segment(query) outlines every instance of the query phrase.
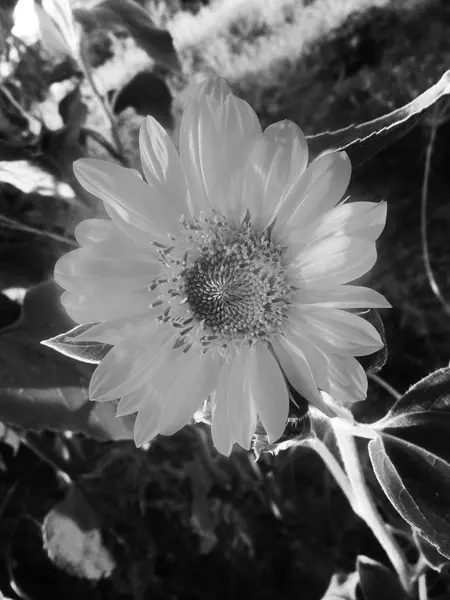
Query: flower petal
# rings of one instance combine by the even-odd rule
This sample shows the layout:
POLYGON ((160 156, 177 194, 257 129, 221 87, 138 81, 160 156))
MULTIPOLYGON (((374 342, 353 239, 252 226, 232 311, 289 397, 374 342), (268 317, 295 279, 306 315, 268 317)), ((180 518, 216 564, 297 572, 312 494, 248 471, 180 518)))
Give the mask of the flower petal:
POLYGON ((306 139, 299 127, 293 122, 285 120, 274 124, 265 129, 264 133, 256 139, 243 173, 243 195, 245 207, 249 209, 254 224, 259 228, 264 229, 276 214, 278 207, 282 205, 291 188, 296 184, 306 168, 308 160, 308 149, 306 139))
POLYGON ((88 293, 64 292, 61 297, 61 301, 68 315, 76 322, 80 324, 111 320, 142 315, 151 314, 149 307, 154 298, 147 290, 128 290, 118 290, 112 295, 99 294, 97 290, 88 293))
POLYGON ((378 239, 384 228, 386 220, 387 208, 387 202, 374 203, 370 202, 353 202, 339 205, 316 220, 308 228, 293 230, 289 235, 289 245, 299 245, 300 248, 306 244, 316 243, 330 236, 353 236, 372 242, 378 239))
POLYGON ((283 336, 279 336, 272 344, 276 357, 287 379, 294 388, 310 403, 318 408, 325 414, 330 417, 337 416, 324 402, 319 391, 310 366, 303 352, 283 336))
POLYGON ((312 288, 310 289, 299 290, 293 299, 292 304, 300 307, 305 304, 319 306, 323 308, 339 308, 343 309, 360 308, 389 308, 392 306, 385 297, 373 289, 362 286, 345 285, 341 285, 333 289, 317 290, 312 288))
POLYGON ((105 204, 105 208, 118 227, 135 240, 135 235, 142 234, 148 237, 148 244, 155 240, 161 243, 167 243, 167 232, 179 232, 179 224, 175 210, 165 198, 134 174, 132 170, 107 161, 96 159, 80 159, 74 162, 74 172, 81 185, 89 192, 101 199, 105 204))
POLYGON ((179 216, 183 214, 186 218, 189 213, 187 201, 187 186, 179 155, 173 143, 165 129, 161 126, 155 118, 148 116, 141 127, 139 138, 141 161, 145 177, 149 186, 157 192, 159 196, 166 198, 171 204, 173 209, 179 216))
POLYGON ((289 412, 289 399, 288 390, 281 369, 265 343, 256 343, 250 357, 249 372, 250 376, 249 387, 251 400, 268 436, 269 443, 273 443, 279 439, 284 432, 289 412))
POLYGON ((158 422, 162 404, 162 399, 153 403, 146 403, 143 407, 139 409, 134 426, 134 437, 135 445, 139 447, 146 443, 150 442, 159 432, 158 422))
POLYGON ((142 337, 145 335, 150 335, 154 324, 152 320, 152 315, 139 315, 135 317, 125 317, 118 319, 96 323, 88 330, 78 335, 74 338, 78 341, 89 341, 115 345, 127 339, 134 339, 139 333, 142 337))
POLYGON ((221 364, 220 359, 213 359, 209 352, 204 358, 197 352, 182 353, 174 365, 173 382, 167 397, 164 401, 159 420, 159 430, 161 435, 172 435, 187 424, 201 404, 215 388, 221 364))
POLYGON ((310 223, 334 207, 344 195, 350 181, 351 173, 351 164, 348 155, 344 152, 337 152, 324 155, 317 158, 311 163, 296 184, 290 190, 278 213, 274 231, 279 232, 286 224, 290 230, 296 230, 310 223))
POLYGON ((231 366, 231 363, 224 362, 219 374, 216 390, 212 399, 212 418, 211 433, 213 442, 218 451, 226 456, 230 455, 234 441, 234 439, 228 417, 228 405, 227 392, 231 366))
POLYGON ((294 329, 300 332, 318 346, 330 352, 355 356, 364 356, 377 351, 384 345, 380 335, 373 325, 358 315, 334 308, 324 308, 304 305, 300 307, 290 306, 288 310, 290 323, 294 329))
POLYGON ((257 421, 255 407, 252 399, 249 393, 249 364, 250 358, 248 346, 243 345, 235 355, 232 361, 227 386, 227 396, 228 420, 231 430, 233 438, 244 448, 250 450, 252 436, 255 430, 257 421))
POLYGON ((170 327, 160 325, 155 323, 152 333, 144 339, 127 339, 114 346, 98 366, 94 372, 90 382, 89 391, 90 399, 98 401, 108 401, 116 399, 141 387, 150 381, 165 363, 169 361, 171 350, 173 334, 170 327))
POLYGON ((216 196, 219 190, 223 195, 223 189, 228 187, 232 175, 241 169, 245 161, 254 138, 262 132, 256 113, 246 102, 236 97, 218 80, 214 80, 195 91, 182 117, 179 142, 180 156, 190 192, 191 209, 194 214, 201 210, 208 210, 217 205, 216 196))
POLYGON ((342 236, 326 238, 314 244, 309 245, 296 256, 291 265, 294 271, 295 285, 302 289, 329 289, 354 280, 361 276, 371 269, 376 261, 376 248, 374 243, 351 237, 342 236))

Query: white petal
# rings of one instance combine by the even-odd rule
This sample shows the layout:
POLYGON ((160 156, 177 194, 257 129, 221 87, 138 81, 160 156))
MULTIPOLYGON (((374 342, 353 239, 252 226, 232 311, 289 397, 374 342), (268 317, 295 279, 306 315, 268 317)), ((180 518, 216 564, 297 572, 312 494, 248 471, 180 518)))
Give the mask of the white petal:
POLYGON ((364 400, 366 398, 368 385, 367 376, 362 366, 357 359, 347 356, 341 356, 331 355, 329 365, 329 379, 330 383, 329 394, 339 403, 343 404, 352 403, 364 400))
POLYGON ((304 245, 318 242, 322 239, 331 236, 354 236, 369 241, 375 241, 383 231, 386 222, 387 202, 374 203, 370 202, 354 202, 342 204, 326 213, 305 229, 292 230, 288 238, 290 244, 304 245))
POLYGON ((139 409, 134 426, 134 440, 137 447, 139 447, 153 439, 159 432, 158 423, 162 402, 156 402, 153 404, 147 404, 139 409))
POLYGON ((221 362, 217 359, 213 359, 209 353, 204 358, 196 350, 186 353, 181 353, 180 357, 174 365, 173 382, 167 397, 164 401, 159 420, 159 430, 161 435, 171 435, 186 425, 199 407, 216 387, 221 362))
POLYGON ((61 301, 68 315, 76 322, 80 324, 102 321, 112 320, 129 317, 134 317, 140 315, 144 316, 150 313, 149 305, 153 300, 153 296, 150 295, 147 290, 118 290, 111 296, 107 296, 100 294, 96 291, 88 293, 78 293, 64 292, 61 297, 61 301))
POLYGON ((83 333, 76 336, 76 341, 89 341, 115 345, 126 339, 132 339, 138 336, 144 337, 146 335, 150 335, 154 324, 152 320, 152 316, 144 315, 146 316, 139 315, 139 316, 130 318, 126 317, 119 319, 97 323, 88 330, 83 333))
POLYGON ((249 392, 249 350, 246 346, 242 346, 238 354, 237 352, 232 360, 227 387, 227 398, 228 418, 233 438, 244 448, 250 450, 251 440, 257 423, 255 406, 249 392))
POLYGON ((167 198, 178 215, 188 217, 187 192, 187 186, 179 155, 173 143, 168 134, 155 118, 148 116, 141 127, 139 139, 142 166, 148 185, 157 191, 160 196, 167 198))
POLYGON ((98 293, 103 296, 123 292, 125 288, 130 292, 137 289, 147 288, 151 283, 161 272, 161 267, 150 255, 146 258, 129 256, 125 253, 117 258, 115 251, 108 254, 109 242, 104 250, 100 247, 105 243, 100 243, 93 246, 76 249, 62 256, 55 265, 54 278, 62 287, 72 292, 83 294, 98 293))
POLYGON ((321 410, 327 416, 333 417, 336 415, 323 401, 319 391, 310 366, 303 352, 282 336, 278 336, 272 343, 275 354, 286 377, 292 386, 309 402, 321 410))
POLYGON ((145 343, 140 339, 124 340, 112 348, 95 370, 90 382, 89 391, 89 396, 92 400, 101 401, 113 400, 133 391, 149 382, 164 364, 170 360, 173 334, 170 327, 155 324, 154 328, 145 343))
POLYGON ((288 390, 280 367, 264 343, 257 343, 250 357, 250 396, 260 419, 268 436, 269 443, 273 443, 279 439, 284 432, 289 412, 289 401, 288 390))
POLYGON ((341 199, 347 189, 351 176, 351 164, 348 156, 344 151, 320 156, 311 163, 298 181, 297 185, 293 186, 278 213, 275 231, 287 224, 290 228, 295 230, 308 224, 334 207, 341 199))
POLYGON ((315 305, 325 308, 340 308, 344 309, 357 308, 390 308, 391 305, 386 298, 375 290, 362 286, 342 285, 332 289, 319 290, 313 289, 300 290, 293 300, 293 304, 300 307, 304 304, 315 305))
POLYGON ((208 210, 217 205, 216 194, 227 188, 234 172, 242 169, 254 138, 262 132, 256 113, 246 102, 235 97, 219 81, 212 81, 207 88, 201 87, 194 93, 182 117, 179 144, 181 160, 188 184, 193 211, 208 210))
POLYGON ((117 417, 127 416, 136 412, 142 407, 146 405, 148 406, 149 400, 148 387, 143 386, 129 393, 122 396, 119 402, 116 412, 117 417))
POLYGON ((74 172, 78 180, 85 189, 105 202, 105 208, 113 220, 125 233, 133 238, 133 230, 139 233, 148 235, 150 241, 155 240, 161 243, 167 242, 167 233, 180 231, 175 209, 170 206, 170 202, 147 184, 135 176, 131 170, 110 162, 97 159, 80 159, 74 162, 74 172), (123 228, 124 223, 127 227, 123 228))
POLYGON ((376 261, 376 249, 375 244, 358 238, 344 237, 331 237, 310 245, 299 253, 292 263, 296 278, 295 285, 301 288, 329 289, 354 280, 361 276, 371 269, 376 261))
POLYGON ((334 308, 323 308, 312 306, 305 306, 299 307, 291 306, 288 311, 291 325, 318 346, 330 352, 355 356, 361 356, 371 354, 384 346, 379 334, 373 325, 358 315, 334 308))
POLYGON ((228 408, 227 393, 230 371, 231 367, 231 363, 224 362, 219 374, 216 390, 212 400, 212 420, 211 433, 213 442, 218 451, 226 456, 230 455, 234 441, 228 417, 228 408))
POLYGON ((297 125, 287 120, 270 125, 255 142, 244 170, 243 193, 245 208, 248 208, 257 227, 263 229, 267 226, 283 203, 290 190, 298 181, 305 169, 308 161, 308 149, 305 136, 297 125))

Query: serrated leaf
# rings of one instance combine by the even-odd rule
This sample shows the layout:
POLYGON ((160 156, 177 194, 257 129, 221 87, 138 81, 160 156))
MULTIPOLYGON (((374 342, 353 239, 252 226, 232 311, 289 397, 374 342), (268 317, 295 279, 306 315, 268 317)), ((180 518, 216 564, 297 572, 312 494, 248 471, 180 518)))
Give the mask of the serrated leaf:
POLYGON ((427 110, 441 98, 450 93, 450 69, 441 78, 437 83, 406 105, 372 121, 356 125, 351 125, 343 129, 332 132, 326 132, 307 137, 310 152, 314 155, 340 150, 346 150, 350 157, 353 167, 359 166, 401 137, 417 124, 427 110))
POLYGON ((28 290, 24 300, 22 316, 17 322, 0 332, 0 421, 29 430, 69 430, 82 433, 100 440, 132 439, 133 417, 115 418, 116 403, 95 403, 88 400, 87 387, 94 369, 93 365, 75 361, 40 344, 42 339, 53 337, 61 331, 73 328, 74 322, 67 316, 60 303, 60 288, 51 280, 28 290))
POLYGON ((110 576, 115 567, 115 562, 109 550, 104 546, 100 529, 100 520, 80 490, 76 487, 72 486, 69 490, 65 499, 51 510, 46 517, 42 526, 44 546, 50 559, 58 566, 72 575, 94 581, 110 576))
POLYGON ((422 556, 425 560, 427 565, 434 570, 438 572, 441 572, 448 569, 450 565, 450 561, 437 551, 437 549, 425 539, 416 531, 414 531, 414 539, 417 546, 422 556))
POLYGON ((153 22, 148 12, 141 6, 131 0, 104 0, 88 11, 100 21, 108 20, 125 25, 130 33, 145 52, 154 60, 158 63, 165 66, 174 71, 181 72, 181 67, 171 34, 167 31, 156 27, 153 22))
POLYGON ((364 600, 407 600, 408 596, 403 589, 397 576, 395 573, 382 564, 368 557, 360 555, 357 559, 357 570, 359 574, 360 587, 364 600))
POLYGON ((440 369, 426 377, 410 388, 394 405, 383 419, 370 426, 381 434, 379 438, 370 442, 369 450, 374 471, 383 489, 391 502, 406 521, 444 556, 450 559, 450 446, 448 442, 450 431, 450 368, 440 369))
POLYGON ((40 341, 42 344, 70 358, 78 360, 85 363, 96 364, 100 363, 112 347, 111 345, 98 342, 84 341, 76 341, 79 335, 88 331, 94 326, 94 323, 79 325, 66 332, 53 337, 47 340, 40 341))

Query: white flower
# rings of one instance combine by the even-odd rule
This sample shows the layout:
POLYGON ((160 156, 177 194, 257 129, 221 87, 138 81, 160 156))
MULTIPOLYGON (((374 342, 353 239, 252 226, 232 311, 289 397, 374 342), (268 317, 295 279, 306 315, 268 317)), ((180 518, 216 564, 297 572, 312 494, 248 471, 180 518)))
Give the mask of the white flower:
POLYGON ((111 220, 89 219, 78 224, 75 235, 81 247, 60 258, 55 269, 55 278, 66 290, 61 299, 69 315, 79 323, 97 323, 81 338, 115 345, 95 370, 90 386, 90 398, 101 402, 119 399, 118 416, 137 412, 134 441, 140 446, 158 434, 171 435, 185 425, 209 395, 212 403, 212 438, 219 451, 228 455, 235 442, 248 449, 259 417, 271 444, 283 434, 290 406, 286 379, 304 398, 330 416, 336 415, 324 399, 328 393, 338 403, 359 401, 366 397, 367 377, 356 357, 371 354, 384 345, 372 324, 345 309, 391 306, 383 296, 371 289, 347 284, 367 272, 376 262, 375 242, 385 225, 386 203, 341 203, 352 173, 346 152, 326 154, 309 163, 306 137, 292 121, 277 122, 262 132, 256 115, 247 103, 235 97, 222 79, 210 79, 197 87, 184 113, 180 130, 179 155, 165 130, 150 116, 139 134, 144 181, 136 171, 93 158, 76 161, 75 174, 84 188, 101 199, 111 220))

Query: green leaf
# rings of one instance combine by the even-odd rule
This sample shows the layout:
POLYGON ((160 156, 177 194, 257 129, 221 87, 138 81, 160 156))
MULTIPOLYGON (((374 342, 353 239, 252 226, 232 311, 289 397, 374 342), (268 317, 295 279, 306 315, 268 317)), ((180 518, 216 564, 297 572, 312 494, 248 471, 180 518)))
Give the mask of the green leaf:
POLYGON ((425 539, 416 531, 414 533, 414 540, 422 556, 425 560, 427 565, 434 570, 440 573, 448 569, 449 565, 449 560, 439 553, 436 548, 425 539))
POLYGON ((72 575, 94 581, 110 576, 115 567, 115 561, 107 548, 103 545, 99 519, 79 488, 72 486, 69 490, 65 499, 51 510, 46 517, 42 526, 44 546, 50 559, 58 566, 72 575))
POLYGON ((415 126, 424 115, 425 111, 441 98, 450 93, 450 69, 441 78, 437 83, 406 105, 383 116, 368 122, 356 125, 351 125, 343 129, 332 132, 326 132, 308 137, 308 144, 311 154, 316 155, 341 150, 346 150, 354 167, 360 165, 402 136, 415 126))
POLYGON ((172 36, 168 31, 157 28, 154 24, 149 14, 145 9, 135 2, 131 0, 104 0, 88 11, 90 15, 96 17, 101 23, 106 20, 125 25, 130 33, 145 52, 154 60, 158 63, 165 66, 174 71, 181 72, 181 67, 177 53, 174 47, 172 36))
POLYGON ((368 557, 360 555, 357 559, 357 570, 359 574, 360 582, 360 587, 364 600, 407 600, 408 596, 402 587, 395 573, 382 564, 368 557))
POLYGON ((41 341, 41 344, 53 349, 66 356, 86 363, 97 364, 103 359, 112 347, 111 345, 98 342, 86 341, 77 341, 76 337, 89 330, 96 324, 92 323, 79 325, 73 328, 69 331, 58 335, 46 340, 41 341))
POLYGON ((51 280, 31 288, 25 296, 21 318, 14 324, 0 331, 0 421, 29 430, 39 431, 48 429, 56 431, 69 430, 102 440, 132 439, 133 417, 115 418, 117 402, 102 403, 89 402, 87 390, 89 381, 94 369, 93 365, 75 361, 40 344, 42 339, 53 337, 61 331, 73 328, 74 323, 66 314, 60 303, 61 289, 51 280))
POLYGON ((417 383, 401 398, 397 401, 385 417, 370 426, 379 433, 380 437, 369 443, 369 452, 375 473, 385 493, 393 505, 406 521, 424 538, 446 557, 450 559, 450 446, 448 442, 450 431, 450 368, 444 368, 436 371, 417 383))

